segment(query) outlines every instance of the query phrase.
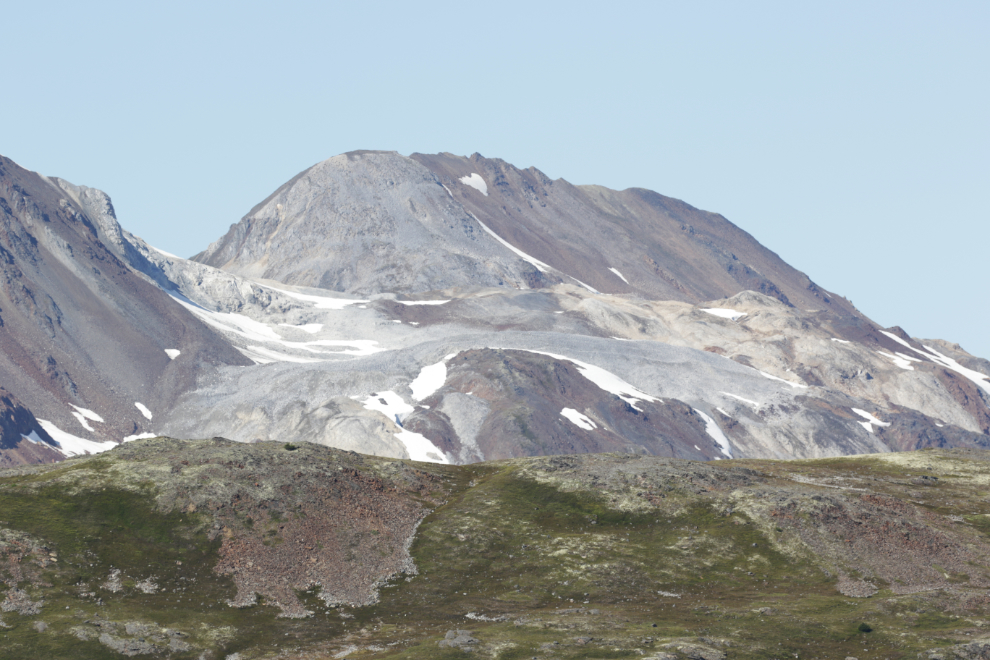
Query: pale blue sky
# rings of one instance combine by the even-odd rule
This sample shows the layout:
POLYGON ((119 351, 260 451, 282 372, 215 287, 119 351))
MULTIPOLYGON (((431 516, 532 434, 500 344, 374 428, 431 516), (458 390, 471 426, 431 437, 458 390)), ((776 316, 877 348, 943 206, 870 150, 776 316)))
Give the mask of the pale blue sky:
POLYGON ((846 296, 880 325, 902 325, 912 336, 948 338, 990 359, 990 215, 987 204, 990 174, 990 2, 461 2, 276 3, 8 3, 4 10, 0 152, 31 169, 108 191, 124 226, 162 249, 185 256, 198 252, 280 184, 315 162, 354 148, 483 154, 579 183, 648 188, 724 215, 828 289, 846 296))

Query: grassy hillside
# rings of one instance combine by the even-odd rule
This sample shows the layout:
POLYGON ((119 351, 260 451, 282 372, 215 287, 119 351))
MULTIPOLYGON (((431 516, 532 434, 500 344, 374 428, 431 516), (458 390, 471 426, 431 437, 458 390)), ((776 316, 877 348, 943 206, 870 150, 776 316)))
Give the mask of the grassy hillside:
POLYGON ((978 657, 988 622, 990 575, 990 453, 955 450, 849 457, 812 461, 723 461, 704 463, 614 454, 528 459, 460 466, 443 466, 369 457, 322 447, 159 439, 135 442, 96 457, 0 474, 0 656, 7 658, 118 658, 122 655, 182 658, 500 658, 910 658, 939 649, 949 657, 978 657))

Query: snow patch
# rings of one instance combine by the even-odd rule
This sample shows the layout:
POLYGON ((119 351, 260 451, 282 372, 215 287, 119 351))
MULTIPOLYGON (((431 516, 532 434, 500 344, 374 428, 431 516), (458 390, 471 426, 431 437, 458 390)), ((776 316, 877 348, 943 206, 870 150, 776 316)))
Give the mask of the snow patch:
POLYGON ((579 280, 578 279, 568 275, 572 279, 580 285, 592 293, 596 294, 600 294, 600 292, 592 287, 579 280))
POLYGON ((909 361, 903 358, 878 350, 877 352, 881 355, 889 359, 898 367, 905 370, 914 370, 909 361))
POLYGON ((527 352, 545 355, 558 360, 565 360, 574 363, 582 375, 600 388, 617 396, 628 403, 634 409, 639 411, 635 404, 641 400, 652 402, 661 402, 660 399, 647 394, 613 374, 599 367, 564 356, 541 351, 529 350, 527 352))
POLYGON ((96 432, 88 422, 88 421, 103 422, 103 418, 94 412, 93 411, 70 404, 76 411, 71 413, 83 427, 86 430, 90 432, 96 432))
POLYGON ((173 259, 185 260, 182 258, 153 246, 149 245, 152 249, 159 253, 173 259))
POLYGON ((482 229, 493 237, 501 244, 509 249, 519 257, 535 266, 541 272, 548 272, 551 267, 525 253, 509 243, 502 238, 481 221, 473 214, 469 212, 469 215, 478 222, 482 229))
POLYGON ((615 274, 627 284, 629 284, 628 280, 615 268, 610 266, 609 270, 615 274))
MULTIPOLYGON (((397 393, 390 391, 383 391, 371 395, 361 402, 364 408, 380 412, 392 420, 401 428, 403 419, 414 410, 413 406, 409 405, 397 393)), ((411 460, 448 464, 449 462, 444 453, 428 439, 420 434, 403 429, 394 436, 403 443, 411 460)))
POLYGON ((265 287, 295 299, 314 303, 314 309, 323 309, 340 310, 347 306, 355 304, 362 304, 370 302, 370 300, 345 299, 328 297, 317 295, 297 293, 273 287, 265 287))
POLYGON ((719 407, 717 407, 716 410, 723 415, 727 417, 732 417, 728 413, 719 407))
MULTIPOLYGON (((936 350, 928 346, 923 347, 932 354, 927 356, 935 362, 960 374, 988 392, 990 392, 990 377, 980 372, 962 366, 957 361, 942 354, 936 350)), ((923 355, 925 354, 919 351, 912 349, 923 355)))
POLYGON ((152 418, 152 413, 144 404, 139 402, 135 402, 134 404, 146 419, 151 420, 152 418))
POLYGON ((298 348, 318 354, 337 355, 366 356, 381 352, 388 349, 377 346, 378 342, 374 340, 318 340, 310 342, 279 342, 290 348, 298 348), (317 350, 313 347, 349 347, 349 350, 337 350, 331 351, 317 350))
POLYGON ((160 437, 153 433, 146 432, 143 433, 127 436, 121 441, 124 443, 142 439, 148 439, 158 437, 160 437))
POLYGON ((164 351, 171 360, 176 359, 181 353, 181 351, 177 349, 164 349, 164 351))
POLYGON ((714 420, 703 412, 697 409, 693 410, 705 421, 706 427, 706 432, 720 447, 721 452, 728 458, 732 458, 731 450, 731 446, 728 439, 714 420))
POLYGON ((101 442, 84 439, 63 431, 50 421, 38 419, 38 423, 43 429, 55 442, 65 456, 74 456, 99 453, 114 448, 118 444, 111 441, 101 442))
POLYGON ((235 334, 254 341, 282 341, 281 337, 269 326, 241 314, 211 311, 189 301, 182 296, 170 293, 171 297, 196 316, 209 325, 220 330, 235 334))
POLYGON ((851 343, 850 341, 837 338, 831 338, 831 341, 836 342, 843 344, 847 344, 851 343))
POLYGON ((95 432, 95 430, 88 422, 84 416, 76 412, 71 413, 87 431, 91 432, 95 432))
POLYGON ((748 399, 743 398, 743 397, 722 391, 719 393, 729 397, 751 405, 757 408, 761 407, 759 403, 748 399))
MULTIPOLYGON (((169 291, 170 296, 188 310, 209 325, 224 332, 255 342, 273 343, 285 348, 321 355, 345 355, 362 356, 388 350, 377 346, 378 342, 373 340, 318 340, 307 342, 294 342, 285 340, 269 326, 241 314, 211 311, 193 303, 180 294, 169 291), (347 347, 351 350, 320 350, 324 347, 347 347)), ((311 363, 325 360, 288 354, 283 351, 253 344, 243 348, 234 345, 236 349, 256 363, 263 364, 279 361, 284 362, 311 363)), ((298 294, 282 291, 293 297, 309 299, 317 302, 316 307, 337 309, 350 304, 369 301, 344 300, 298 294)))
POLYGON ((745 313, 730 309, 720 308, 704 308, 699 310, 722 318, 724 318, 734 321, 736 321, 747 314, 745 313))
POLYGON ((313 323, 298 325, 289 324, 281 322, 280 327, 288 327, 297 329, 310 334, 317 334, 324 326, 324 324, 317 323, 313 323))
POLYGON ((807 389, 809 386, 804 384, 796 383, 777 377, 762 371, 758 370, 760 374, 766 378, 773 380, 779 381, 789 385, 793 388, 797 388, 798 389, 803 388, 807 389))
POLYGON ((449 461, 441 450, 428 439, 420 434, 404 430, 394 436, 405 445, 411 460, 436 463, 449 464, 449 461))
POLYGON ((394 302, 409 306, 424 305, 440 305, 445 304, 451 302, 448 298, 447 300, 439 300, 417 301, 409 301, 395 300, 394 302))
POLYGON ((463 184, 471 187, 481 192, 484 196, 488 196, 488 191, 486 182, 480 175, 476 173, 471 174, 460 178, 459 181, 463 184))
POLYGON ((403 420, 409 413, 413 412, 414 408, 403 400, 401 396, 391 391, 384 391, 372 395, 360 402, 367 409, 379 411, 384 414, 391 420, 401 426, 403 420))
MULTIPOLYGON (((880 332, 886 336, 916 353, 938 364, 956 372, 970 380, 988 392, 990 392, 990 376, 963 366, 953 359, 928 346, 923 346, 924 350, 919 350, 895 335, 885 331, 880 332)), ((916 357, 912 358, 901 353, 897 353, 897 357, 878 351, 886 357, 893 359, 898 366, 910 369, 910 365, 901 366, 909 361, 917 361, 916 357)))
POLYGON ((857 422, 861 425, 870 433, 873 433, 872 425, 876 425, 882 427, 888 427, 892 424, 888 422, 882 422, 869 412, 856 408, 851 408, 853 412, 866 420, 865 422, 857 422))
POLYGON ((412 391, 412 396, 415 401, 420 401, 430 396, 442 387, 446 379, 447 372, 446 363, 443 361, 435 364, 423 367, 419 374, 410 384, 410 388, 412 391))
POLYGON ((80 415, 86 419, 102 423, 105 421, 101 416, 94 412, 90 410, 72 404, 69 405, 77 410, 80 415))
POLYGON ((593 430, 597 428, 597 426, 591 419, 574 409, 568 408, 563 408, 560 414, 580 428, 587 430, 593 430))
POLYGON ((279 351, 269 349, 261 346, 252 345, 242 349, 235 346, 241 353, 253 361, 257 364, 268 364, 276 362, 311 363, 316 363, 324 360, 316 358, 308 358, 290 355, 279 351))
POLYGON ((881 330, 880 332, 884 335, 905 347, 912 350, 918 350, 913 347, 907 342, 901 338, 894 334, 886 331, 881 330))

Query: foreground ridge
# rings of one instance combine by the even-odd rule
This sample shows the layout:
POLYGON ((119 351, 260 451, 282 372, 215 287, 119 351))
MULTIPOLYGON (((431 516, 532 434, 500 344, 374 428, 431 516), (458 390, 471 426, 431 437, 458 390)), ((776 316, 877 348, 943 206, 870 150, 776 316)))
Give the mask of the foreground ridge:
POLYGON ((379 458, 310 445, 143 439, 97 456, 0 472, 2 578, 6 587, 2 608, 4 657, 100 658, 147 654, 184 658, 457 657, 466 650, 493 657, 651 657, 655 658, 922 657, 979 657, 990 645, 985 632, 990 582, 990 513, 984 495, 990 451, 934 450, 801 461, 731 460, 704 462, 621 454, 538 457, 455 466, 379 458))

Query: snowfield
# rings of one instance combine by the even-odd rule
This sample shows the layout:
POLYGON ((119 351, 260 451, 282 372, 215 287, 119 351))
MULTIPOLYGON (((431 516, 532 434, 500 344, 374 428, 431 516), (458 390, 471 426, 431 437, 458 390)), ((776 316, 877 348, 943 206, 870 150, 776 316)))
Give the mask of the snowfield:
POLYGON ((744 312, 739 312, 735 310, 720 308, 704 308, 700 310, 709 314, 734 321, 736 321, 747 314, 744 312))
POLYGON ((421 401, 434 393, 442 387, 446 379, 447 370, 445 360, 438 363, 424 367, 416 378, 410 384, 414 401, 421 401))
POLYGON ((63 431, 50 421, 38 419, 38 423, 58 445, 63 454, 68 457, 99 453, 115 448, 118 443, 111 441, 101 442, 84 439, 63 431))
POLYGON ((475 189, 482 193, 484 196, 488 196, 488 189, 485 181, 478 173, 472 173, 472 174, 462 177, 458 180, 463 184, 475 189))
POLYGON ((593 430, 597 428, 597 426, 591 419, 574 409, 570 408, 563 408, 560 414, 580 428, 587 430, 593 430))
POLYGON ((697 414, 705 421, 706 427, 706 432, 719 446, 722 453, 728 458, 732 459, 731 446, 729 441, 714 419, 698 409, 694 409, 697 414))
POLYGON ((609 270, 619 277, 621 279, 627 284, 629 284, 628 280, 615 268, 610 266, 609 270))
POLYGON ((542 351, 529 351, 529 352, 546 355, 555 359, 569 361, 576 365, 581 374, 600 388, 617 396, 628 403, 634 409, 640 411, 635 404, 642 400, 652 402, 659 402, 660 400, 642 391, 626 382, 614 374, 596 366, 564 356, 542 351))

